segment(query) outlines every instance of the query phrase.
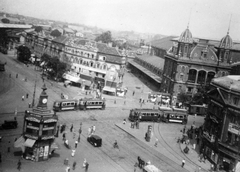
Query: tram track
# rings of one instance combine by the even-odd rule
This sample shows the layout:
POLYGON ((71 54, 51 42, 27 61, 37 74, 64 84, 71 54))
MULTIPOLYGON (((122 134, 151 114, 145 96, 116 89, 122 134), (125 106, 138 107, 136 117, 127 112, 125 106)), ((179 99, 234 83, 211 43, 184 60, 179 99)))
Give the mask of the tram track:
MULTIPOLYGON (((158 123, 157 130, 157 132, 160 137, 161 138, 158 138, 159 143, 163 146, 161 147, 163 147, 180 162, 181 162, 183 158, 189 162, 193 165, 198 167, 199 165, 190 159, 186 154, 182 152, 182 149, 181 152, 181 154, 177 153, 166 141, 163 136, 161 132, 161 125, 164 123, 158 123)), ((155 127, 153 125, 153 132, 155 127)), ((180 144, 179 147, 181 149, 180 144)), ((152 124, 154 125, 156 123, 152 124)), ((203 169, 203 170, 207 171, 204 169, 203 169)))
MULTIPOLYGON (((179 171, 179 166, 166 156, 155 151, 155 149, 147 146, 128 133, 124 133, 119 139, 119 133, 123 131, 114 125, 112 125, 112 122, 100 121, 97 120, 99 125, 104 125, 106 126, 102 128, 108 128, 110 135, 105 137, 103 141, 103 146, 96 151, 100 150, 99 154, 103 154, 106 156, 100 157, 106 160, 108 163, 109 159, 126 171, 128 171, 132 168, 133 164, 137 162, 137 158, 138 156, 145 157, 144 159, 146 160, 147 155, 152 158, 155 159, 154 161, 160 162, 161 166, 173 172, 179 171), (114 139, 115 140, 119 140, 118 142, 120 149, 119 153, 115 151, 119 151, 113 148, 114 139), (115 135, 118 135, 116 139, 115 135), (141 152, 140 154, 138 153, 141 152)), ((91 111, 86 111, 85 115, 87 115, 88 119, 85 118, 90 124, 93 119, 96 119, 96 110, 95 112, 91 111)), ((67 124, 69 126, 70 126, 72 122, 63 118, 64 117, 60 116, 60 121, 67 124)), ((87 141, 87 136, 85 135, 81 135, 85 143, 90 145, 87 141)), ((109 121, 109 118, 106 120, 109 121)), ((98 112, 102 112, 101 110, 98 112)), ((185 168, 184 171, 186 171, 185 168)))

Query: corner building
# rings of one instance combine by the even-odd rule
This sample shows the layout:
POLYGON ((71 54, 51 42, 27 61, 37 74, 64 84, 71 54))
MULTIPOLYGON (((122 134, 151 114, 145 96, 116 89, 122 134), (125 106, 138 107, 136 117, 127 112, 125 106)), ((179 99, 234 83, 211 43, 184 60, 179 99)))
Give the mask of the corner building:
POLYGON ((52 110, 48 110, 47 107, 47 100, 48 96, 45 91, 47 89, 45 85, 42 88, 42 92, 39 99, 39 102, 36 108, 33 108, 30 112, 26 114, 24 118, 23 131, 23 136, 26 141, 25 140, 24 146, 25 144, 24 158, 33 160, 34 161, 41 161, 48 160, 50 153, 54 148, 54 141, 57 130, 57 126, 58 118, 52 110))
POLYGON ((240 97, 240 76, 236 75, 230 75, 225 77, 215 78, 211 83, 211 89, 208 93, 210 100, 208 107, 207 115, 203 127, 201 137, 201 151, 214 166, 218 170, 230 171, 234 169, 240 160, 240 97))

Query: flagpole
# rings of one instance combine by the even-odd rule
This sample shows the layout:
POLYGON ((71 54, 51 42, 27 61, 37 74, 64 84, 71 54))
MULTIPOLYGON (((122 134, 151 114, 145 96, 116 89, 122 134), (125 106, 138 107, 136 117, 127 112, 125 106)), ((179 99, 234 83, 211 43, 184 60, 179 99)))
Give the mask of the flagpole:
POLYGON ((32 106, 33 108, 35 104, 35 98, 36 86, 36 79, 35 82, 33 95, 32 106))

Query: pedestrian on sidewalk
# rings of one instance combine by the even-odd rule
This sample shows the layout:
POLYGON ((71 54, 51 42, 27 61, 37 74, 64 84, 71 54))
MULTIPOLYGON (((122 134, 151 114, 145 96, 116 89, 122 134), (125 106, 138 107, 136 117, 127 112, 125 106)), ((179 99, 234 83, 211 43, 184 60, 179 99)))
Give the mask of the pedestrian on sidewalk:
POLYGON ((66 172, 70 172, 70 166, 67 166, 66 168, 66 172))
POLYGON ((73 148, 71 155, 73 158, 75 155, 76 150, 74 149, 73 148))
POLYGON ((24 101, 24 94, 22 97, 22 101, 24 101))
POLYGON ((181 167, 183 168, 185 164, 185 158, 184 160, 183 158, 181 167))
POLYGON ((80 135, 79 133, 78 139, 78 143, 80 143, 80 135))
POLYGON ((133 91, 132 96, 136 95, 135 94, 135 91, 133 91))
POLYGON ((21 168, 21 163, 20 158, 17 164, 17 168, 20 172, 21 168))
POLYGON ((77 148, 78 142, 76 139, 75 144, 75 150, 77 148))
POLYGON ((94 134, 96 130, 96 126, 94 124, 92 127, 92 134, 94 134))
POLYGON ((73 123, 70 128, 70 132, 74 131, 73 130, 73 123))
POLYGON ((73 164, 72 169, 75 170, 76 166, 76 161, 74 161, 73 164))
POLYGON ((27 99, 29 95, 29 94, 27 92, 26 97, 27 99))
POLYGON ((18 78, 18 74, 16 74, 16 78, 18 78))
POLYGON ((62 136, 63 136, 63 141, 67 140, 66 139, 66 133, 64 132, 62 136))
POLYGON ((154 146, 157 147, 158 141, 158 139, 156 138, 154 146))

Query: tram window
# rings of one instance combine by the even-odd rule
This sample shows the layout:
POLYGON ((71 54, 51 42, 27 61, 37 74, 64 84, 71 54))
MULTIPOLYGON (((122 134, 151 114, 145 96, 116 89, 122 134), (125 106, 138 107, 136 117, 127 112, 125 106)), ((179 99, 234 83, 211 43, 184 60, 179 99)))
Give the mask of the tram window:
POLYGON ((99 102, 99 105, 102 105, 103 102, 99 102))
POLYGON ((154 117, 155 116, 154 113, 151 113, 151 116, 154 117))
POLYGON ((62 103, 62 106, 66 106, 66 103, 62 103))

